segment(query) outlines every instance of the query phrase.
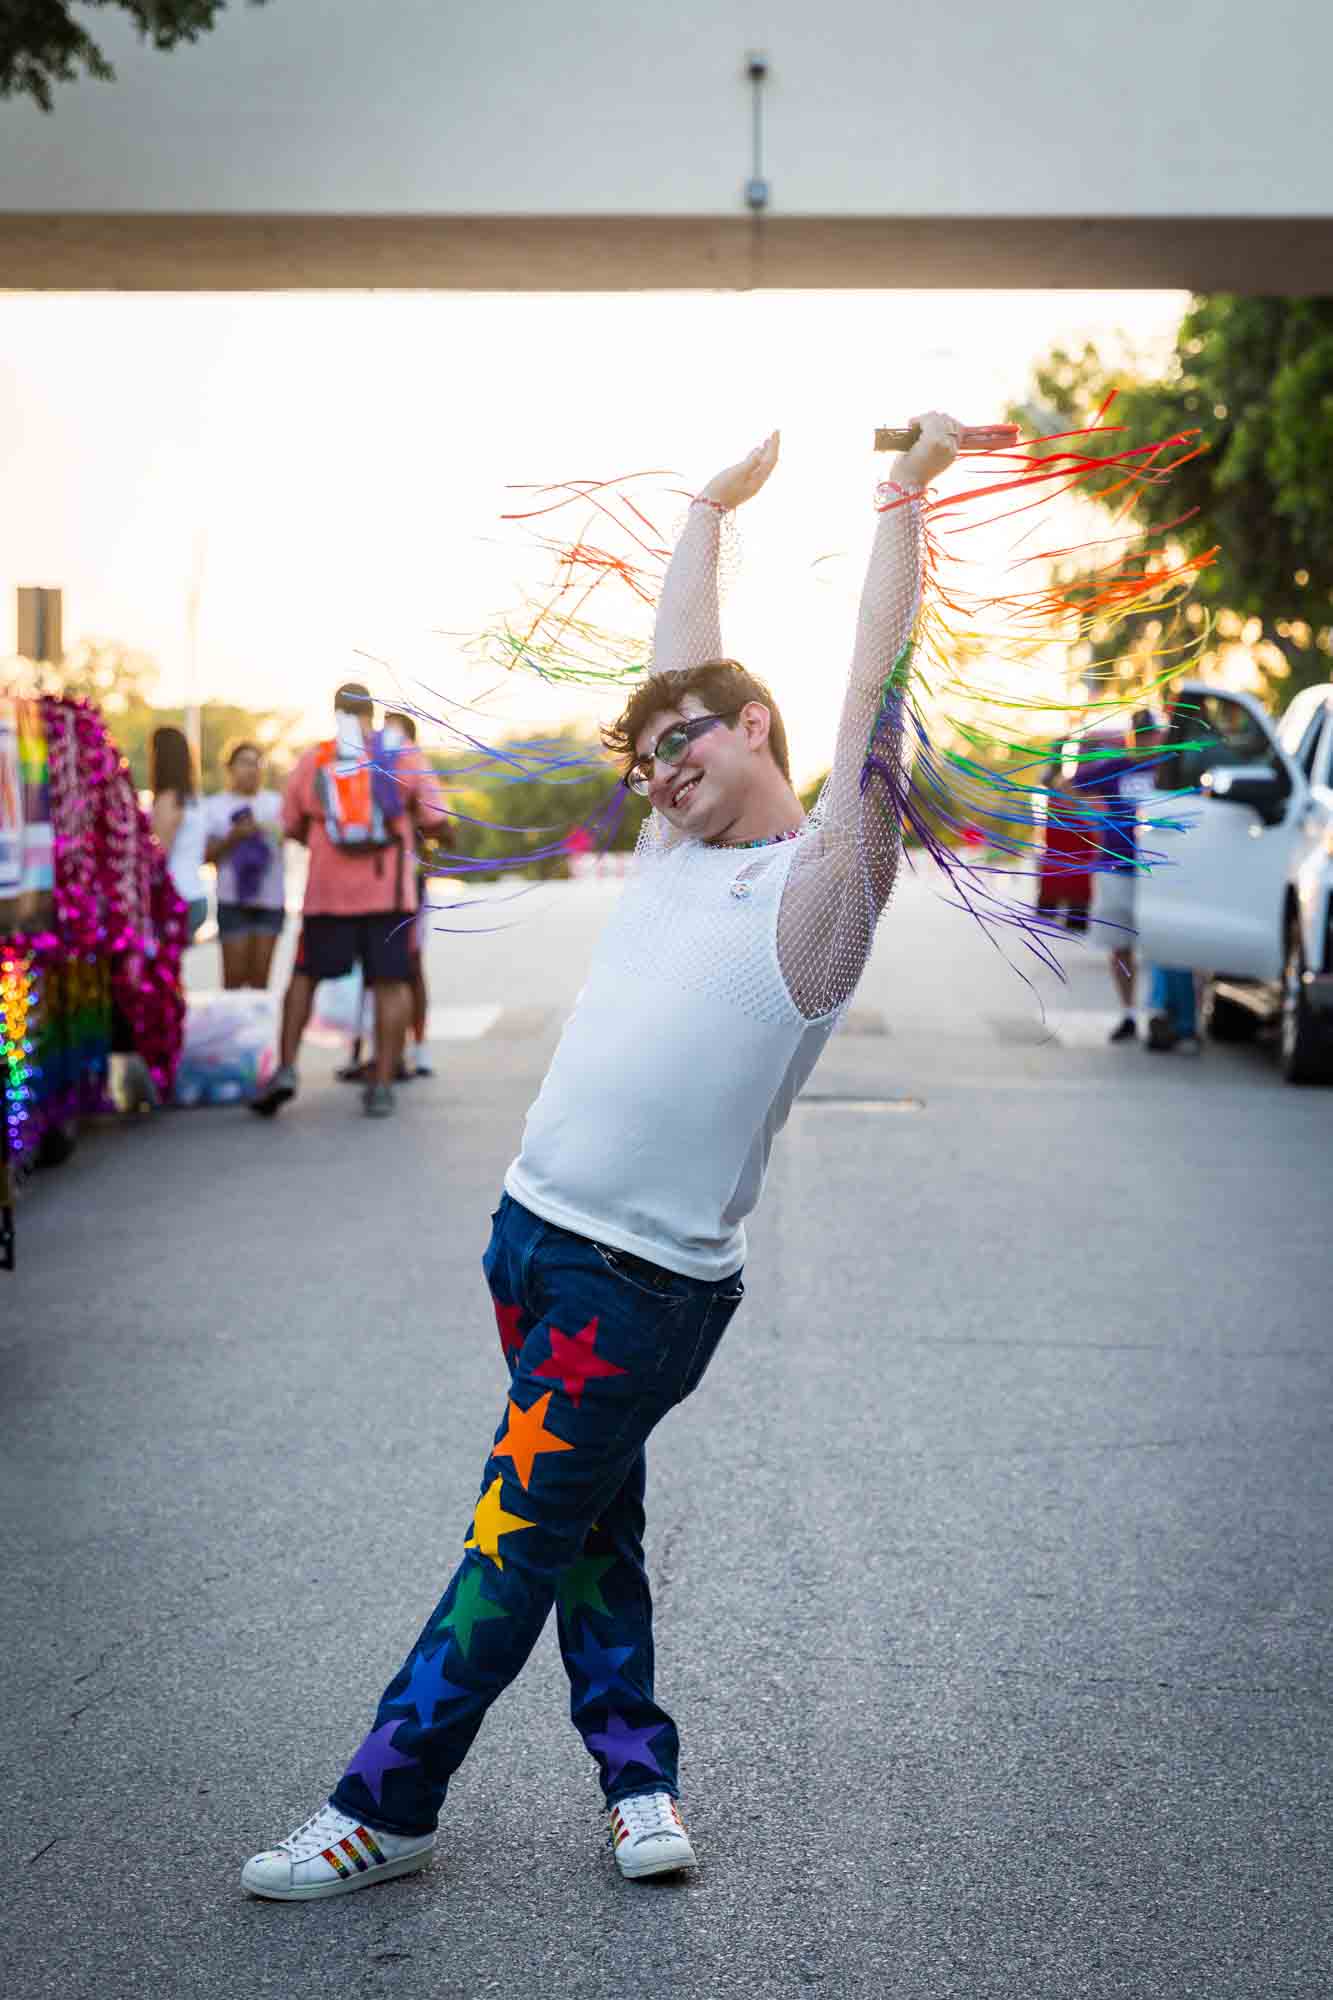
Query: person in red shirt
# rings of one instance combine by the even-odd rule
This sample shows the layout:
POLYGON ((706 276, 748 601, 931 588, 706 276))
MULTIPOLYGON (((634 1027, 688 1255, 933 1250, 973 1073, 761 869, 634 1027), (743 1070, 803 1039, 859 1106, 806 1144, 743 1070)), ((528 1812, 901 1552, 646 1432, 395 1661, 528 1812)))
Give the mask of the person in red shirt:
POLYGON ((279 1066, 250 1104, 255 1113, 271 1118, 298 1091, 297 1057, 318 982, 343 976, 359 962, 375 998, 375 1068, 363 1097, 367 1115, 385 1117, 394 1110, 393 1087, 411 1011, 411 953, 418 896, 414 832, 448 820, 438 783, 421 753, 412 747, 383 756, 372 730, 372 700, 365 687, 349 682, 335 694, 335 736, 305 751, 288 781, 283 800, 283 831, 308 846, 309 866, 301 932, 293 974, 284 1000, 279 1066))

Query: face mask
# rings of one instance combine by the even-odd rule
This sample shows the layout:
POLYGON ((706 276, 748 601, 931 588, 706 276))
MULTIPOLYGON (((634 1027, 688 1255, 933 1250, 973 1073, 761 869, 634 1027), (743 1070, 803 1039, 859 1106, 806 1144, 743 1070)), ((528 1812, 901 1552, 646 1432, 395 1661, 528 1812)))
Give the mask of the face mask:
POLYGON ((390 723, 385 725, 381 733, 381 739, 384 748, 389 751, 396 751, 402 748, 406 742, 406 735, 400 725, 394 723, 390 723))

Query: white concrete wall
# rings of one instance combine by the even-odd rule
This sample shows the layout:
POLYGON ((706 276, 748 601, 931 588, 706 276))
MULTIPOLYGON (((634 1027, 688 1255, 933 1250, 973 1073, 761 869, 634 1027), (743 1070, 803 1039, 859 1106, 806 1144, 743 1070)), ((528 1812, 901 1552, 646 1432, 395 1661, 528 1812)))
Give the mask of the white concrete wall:
POLYGON ((739 212, 750 152, 746 50, 769 55, 767 162, 775 215, 1313 215, 1333 213, 1333 9, 1326 0, 1126 0, 1120 5, 1067 0, 677 0, 669 9, 602 0, 276 0, 256 11, 234 0, 215 33, 165 56, 143 49, 113 10, 83 10, 119 70, 118 82, 61 87, 51 116, 13 100, 0 103, 0 210, 493 214, 728 214, 739 212))

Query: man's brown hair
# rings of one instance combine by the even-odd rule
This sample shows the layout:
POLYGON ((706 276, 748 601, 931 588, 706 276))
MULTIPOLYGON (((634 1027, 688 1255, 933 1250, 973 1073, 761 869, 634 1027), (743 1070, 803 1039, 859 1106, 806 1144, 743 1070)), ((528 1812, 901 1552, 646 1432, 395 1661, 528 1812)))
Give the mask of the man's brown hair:
POLYGON ((785 725, 769 687, 733 659, 719 659, 693 667, 655 672, 637 686, 617 721, 602 730, 603 745, 611 752, 624 759, 626 776, 638 756, 638 736, 652 716, 661 711, 680 709, 686 695, 695 694, 710 712, 730 715, 751 701, 762 704, 770 714, 768 745, 781 774, 790 782, 789 756, 785 725))

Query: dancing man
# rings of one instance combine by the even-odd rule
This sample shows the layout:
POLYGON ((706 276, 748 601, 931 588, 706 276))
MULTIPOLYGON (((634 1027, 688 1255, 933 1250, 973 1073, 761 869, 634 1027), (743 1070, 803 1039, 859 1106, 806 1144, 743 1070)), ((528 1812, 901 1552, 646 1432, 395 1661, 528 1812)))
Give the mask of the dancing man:
POLYGON ((678 1809, 678 1730, 655 1693, 651 1602, 643 1552, 646 1438, 698 1384, 741 1299, 746 1220, 761 1194, 770 1147, 857 985, 899 864, 904 685, 921 594, 921 494, 958 453, 960 426, 932 412, 884 487, 831 772, 808 820, 790 782, 784 726, 768 688, 722 652, 716 572, 726 516, 763 487, 778 460, 778 434, 715 478, 692 505, 659 599, 654 667, 607 735, 631 787, 651 802, 636 864, 527 1121, 483 1261, 511 1383, 460 1562, 326 1805, 242 1871, 244 1888, 267 1898, 301 1900, 340 1894, 426 1865, 446 1792, 491 1703, 522 1668, 554 1603, 574 1722, 600 1770, 616 1864, 631 1879, 691 1866, 695 1858, 678 1809))

